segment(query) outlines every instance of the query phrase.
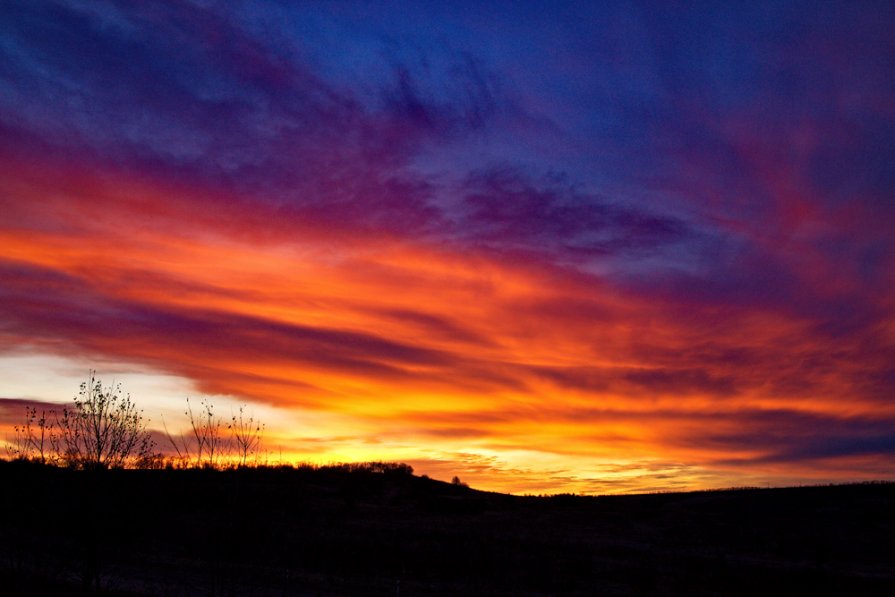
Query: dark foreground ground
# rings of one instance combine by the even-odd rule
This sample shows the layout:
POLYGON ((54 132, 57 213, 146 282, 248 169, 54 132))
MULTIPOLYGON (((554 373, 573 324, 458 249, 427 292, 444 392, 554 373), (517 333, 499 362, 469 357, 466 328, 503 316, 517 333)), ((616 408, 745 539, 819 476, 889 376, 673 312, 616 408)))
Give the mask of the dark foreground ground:
POLYGON ((410 475, 407 471, 279 469, 74 472, 20 463, 0 462, 0 592, 4 595, 68 595, 87 590, 112 595, 442 595, 787 594, 895 594, 895 484, 884 484, 609 497, 517 497, 486 493, 410 475))

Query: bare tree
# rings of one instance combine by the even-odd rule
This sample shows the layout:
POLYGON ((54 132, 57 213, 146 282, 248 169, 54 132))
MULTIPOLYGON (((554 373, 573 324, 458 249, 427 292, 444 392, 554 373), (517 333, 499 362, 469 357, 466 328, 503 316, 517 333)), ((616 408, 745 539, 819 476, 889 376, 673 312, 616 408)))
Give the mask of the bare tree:
POLYGON ((177 459, 181 466, 188 466, 192 460, 192 451, 190 438, 181 432, 178 437, 173 436, 169 430, 164 420, 164 417, 161 418, 164 432, 170 444, 173 448, 177 456, 177 459))
POLYGON ((26 407, 25 423, 14 426, 15 435, 12 444, 7 446, 7 452, 10 457, 29 460, 33 459, 43 463, 54 462, 55 458, 52 449, 56 436, 53 423, 51 418, 56 411, 47 411, 42 409, 39 414, 36 407, 26 407))
POLYGON ((196 442, 196 466, 204 466, 213 467, 217 466, 226 448, 225 441, 221 434, 222 419, 214 414, 214 406, 209 399, 200 400, 201 409, 197 412, 193 411, 192 406, 187 398, 188 409, 186 413, 189 418, 192 434, 196 442))
POLYGON ((261 445, 262 437, 265 426, 260 421, 256 421, 253 415, 247 415, 245 412, 246 405, 239 405, 238 414, 231 417, 231 424, 227 426, 231 431, 232 439, 236 450, 240 465, 246 466, 249 455, 254 454, 256 457, 261 445))
POLYGON ((75 397, 73 408, 63 408, 61 417, 57 417, 55 423, 59 434, 52 439, 63 463, 79 468, 100 468, 121 467, 133 461, 146 459, 152 455, 154 443, 146 428, 141 411, 136 408, 129 395, 122 392, 120 384, 104 387, 96 377, 95 371, 91 371, 87 381, 81 384, 79 395, 75 397))

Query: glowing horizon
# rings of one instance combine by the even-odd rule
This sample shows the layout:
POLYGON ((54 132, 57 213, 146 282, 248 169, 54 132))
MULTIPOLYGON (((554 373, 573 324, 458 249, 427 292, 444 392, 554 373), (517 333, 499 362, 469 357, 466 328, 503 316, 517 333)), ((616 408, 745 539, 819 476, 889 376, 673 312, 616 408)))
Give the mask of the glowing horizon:
POLYGON ((892 94, 882 74, 892 45, 854 46, 857 36, 884 44, 886 14, 871 19, 844 7, 821 25, 795 13, 798 34, 780 41, 791 22, 743 13, 739 35, 764 34, 765 44, 729 43, 730 14, 674 12, 664 23, 632 10, 547 15, 555 29, 537 27, 529 6, 519 5, 498 28, 477 13, 412 10, 400 17, 358 5, 342 10, 247 3, 227 12, 185 4, 158 10, 60 2, 6 7, 0 52, 14 68, 0 75, 0 373, 0 433, 19 420, 21 404, 70 400, 88 368, 121 382, 158 429, 159 416, 175 421, 186 396, 211 396, 223 409, 247 402, 267 424, 266 448, 292 461, 400 460, 437 479, 458 475, 476 488, 523 493, 603 493, 892 478, 895 455, 895 293, 890 172, 892 94), (425 42, 427 27, 439 30, 443 44, 425 42), (606 46, 578 47, 596 31, 606 46), (706 53, 720 57, 720 71, 703 62, 706 53), (688 95, 677 87, 683 79, 702 95, 688 95), (531 51, 524 69, 510 56, 531 51), (779 81, 784 75, 804 83, 804 89, 779 81), (864 64, 859 78, 847 63, 864 64))

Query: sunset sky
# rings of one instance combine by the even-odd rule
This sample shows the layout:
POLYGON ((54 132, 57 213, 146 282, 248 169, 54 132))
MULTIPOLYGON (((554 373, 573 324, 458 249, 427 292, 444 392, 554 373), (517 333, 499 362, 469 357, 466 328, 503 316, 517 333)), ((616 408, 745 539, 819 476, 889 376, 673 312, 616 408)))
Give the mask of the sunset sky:
POLYGON ((895 3, 701 3, 686 11, 664 3, 306 2, 132 2, 12 0, 0 4, 0 442, 32 402, 69 402, 91 368, 106 382, 121 382, 155 427, 182 428, 185 399, 209 398, 227 417, 241 403, 267 424, 265 445, 274 460, 317 462, 397 459, 439 480, 458 475, 475 488, 522 493, 606 493, 895 478, 895 3))

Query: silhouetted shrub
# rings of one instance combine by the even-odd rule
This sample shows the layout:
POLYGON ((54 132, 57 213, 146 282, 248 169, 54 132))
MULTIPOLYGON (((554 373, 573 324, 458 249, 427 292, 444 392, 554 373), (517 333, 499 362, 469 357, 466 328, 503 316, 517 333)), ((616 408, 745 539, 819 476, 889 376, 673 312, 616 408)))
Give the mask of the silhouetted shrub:
POLYGON ((187 397, 187 410, 183 412, 189 418, 189 429, 187 433, 181 433, 176 437, 170 433, 163 421, 165 433, 171 446, 176 454, 176 462, 171 463, 172 467, 180 467, 219 468, 229 466, 259 465, 262 441, 265 425, 246 412, 246 405, 240 405, 237 414, 232 415, 230 423, 225 426, 230 435, 225 433, 223 418, 215 414, 214 405, 209 399, 200 399, 200 409, 195 411, 187 397))
POLYGON ((120 384, 104 387, 91 370, 88 380, 81 384, 79 395, 75 398, 73 408, 65 407, 55 423, 58 434, 53 437, 55 447, 61 461, 70 467, 79 468, 109 468, 118 467, 148 459, 153 453, 154 443, 146 428, 142 413, 131 400, 130 395, 122 392, 120 384))
POLYGON ((53 423, 54 411, 41 410, 39 416, 36 407, 26 407, 25 423, 14 426, 14 439, 6 446, 8 457, 15 459, 34 460, 43 463, 55 463, 57 459, 53 447, 56 437, 55 427, 53 423))
POLYGON ((265 426, 252 415, 245 413, 246 405, 240 405, 237 415, 232 416, 231 423, 228 427, 231 432, 231 438, 235 448, 239 465, 246 466, 248 462, 249 456, 253 455, 257 458, 261 445, 262 437, 265 426))

